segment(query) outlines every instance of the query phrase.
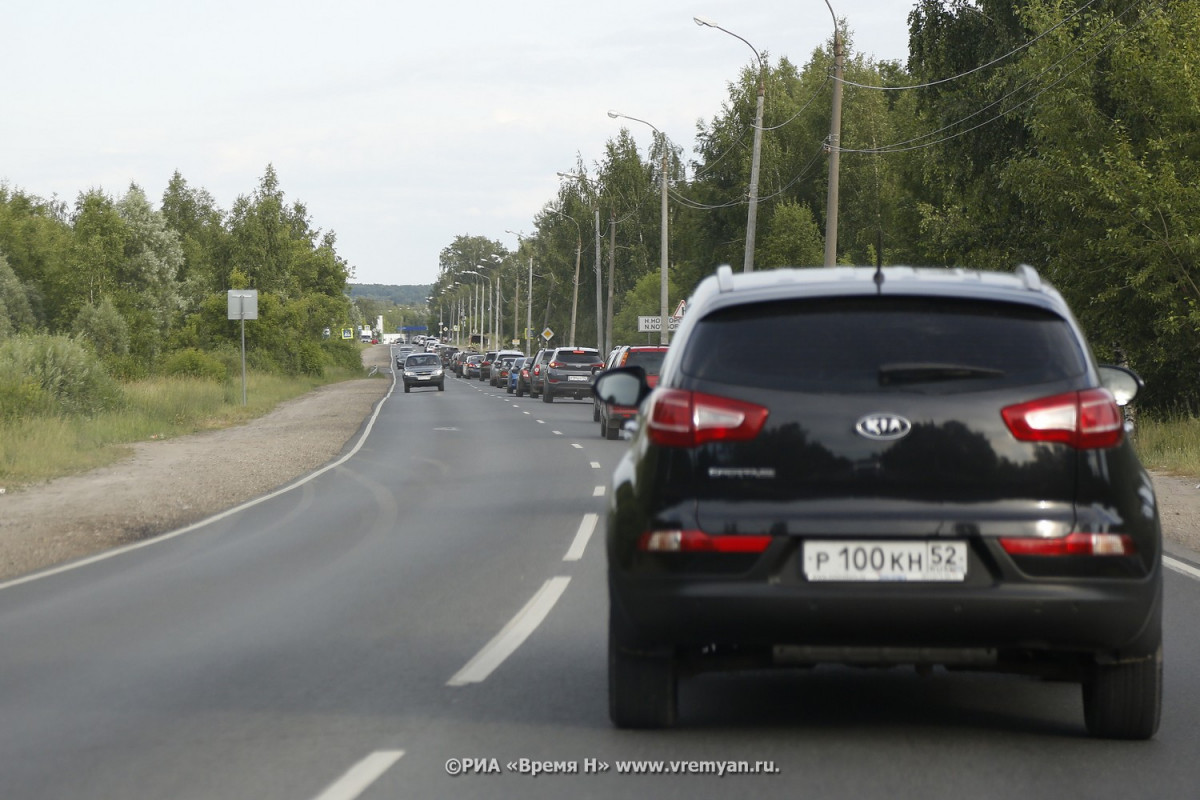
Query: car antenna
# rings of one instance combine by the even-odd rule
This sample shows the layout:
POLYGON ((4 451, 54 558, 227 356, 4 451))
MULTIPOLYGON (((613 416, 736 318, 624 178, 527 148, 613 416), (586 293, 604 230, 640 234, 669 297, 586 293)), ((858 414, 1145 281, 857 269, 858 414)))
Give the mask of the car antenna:
POLYGON ((881 295, 882 291, 882 287, 885 277, 882 271, 882 267, 881 263, 877 262, 876 270, 874 275, 873 280, 877 288, 877 295, 881 295))

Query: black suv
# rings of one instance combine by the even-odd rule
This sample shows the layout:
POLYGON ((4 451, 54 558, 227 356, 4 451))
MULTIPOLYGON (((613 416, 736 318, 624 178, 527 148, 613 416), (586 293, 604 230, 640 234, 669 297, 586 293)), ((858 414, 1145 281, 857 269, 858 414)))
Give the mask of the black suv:
POLYGON ((640 407, 636 439, 615 470, 607 518, 610 716, 618 727, 657 727, 674 722, 679 670, 839 664, 959 668, 1032 674, 1081 682, 1085 727, 1095 736, 1138 739, 1155 735, 1161 711, 1161 532, 1152 484, 1126 437, 1122 409, 1141 385, 1129 370, 1097 365, 1064 299, 1025 265, 1010 274, 896 267, 783 270, 735 274, 726 266, 698 286, 652 391, 638 368, 615 369, 599 376, 595 394, 605 401, 640 407), (779 345, 787 344, 788 366, 780 369, 779 345))
POLYGON ((557 397, 571 396, 575 399, 590 399, 592 395, 591 387, 596 373, 604 366, 603 359, 595 348, 569 347, 561 347, 556 349, 548 356, 543 368, 542 379, 542 401, 549 404, 557 397))

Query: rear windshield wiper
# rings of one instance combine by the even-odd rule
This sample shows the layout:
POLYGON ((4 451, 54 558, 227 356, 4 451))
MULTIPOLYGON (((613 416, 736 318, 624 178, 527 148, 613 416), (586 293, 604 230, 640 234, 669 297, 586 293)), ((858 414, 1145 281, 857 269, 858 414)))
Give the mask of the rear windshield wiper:
POLYGON ((1002 377, 1006 374, 1004 370, 963 364, 931 363, 897 363, 881 365, 878 372, 880 386, 900 384, 953 380, 1002 377))

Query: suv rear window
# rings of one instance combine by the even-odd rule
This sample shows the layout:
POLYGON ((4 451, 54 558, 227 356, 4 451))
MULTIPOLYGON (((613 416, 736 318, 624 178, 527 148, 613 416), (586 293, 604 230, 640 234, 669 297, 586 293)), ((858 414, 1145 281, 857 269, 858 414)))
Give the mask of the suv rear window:
POLYGON ((644 351, 630 350, 627 355, 622 366, 639 366, 643 368, 647 375, 658 375, 661 371, 661 367, 666 355, 666 351, 644 351))
POLYGON ((948 393, 1051 382, 1083 374, 1087 363, 1066 321, 1050 312, 1026 305, 945 298, 905 297, 856 297, 793 300, 740 306, 716 311, 701 320, 690 338, 681 368, 686 375, 709 381, 766 388, 833 393, 877 392, 884 390, 948 393))
POLYGON ((566 350, 559 350, 554 355, 553 360, 561 363, 575 365, 585 365, 589 366, 600 361, 598 351, 593 350, 589 351, 585 350, 578 351, 566 350))

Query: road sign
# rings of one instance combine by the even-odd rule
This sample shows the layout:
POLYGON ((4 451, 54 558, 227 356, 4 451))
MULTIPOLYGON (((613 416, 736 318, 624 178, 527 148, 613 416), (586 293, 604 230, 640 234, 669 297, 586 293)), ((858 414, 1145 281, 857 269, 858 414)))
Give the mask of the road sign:
MULTIPOLYGON (((638 316, 638 332, 657 332, 661 330, 661 318, 658 316, 638 316)), ((679 317, 668 317, 668 330, 672 332, 677 330, 681 321, 679 317)))
POLYGON ((258 316, 257 305, 259 291, 250 289, 242 289, 240 290, 227 290, 227 319, 232 320, 257 320, 258 316))
POLYGON ((553 336, 554 334, 553 330, 548 327, 543 330, 541 334, 542 338, 548 342, 553 336))
POLYGON ((686 301, 681 300, 674 313, 672 316, 677 319, 683 317, 686 311, 686 301))

